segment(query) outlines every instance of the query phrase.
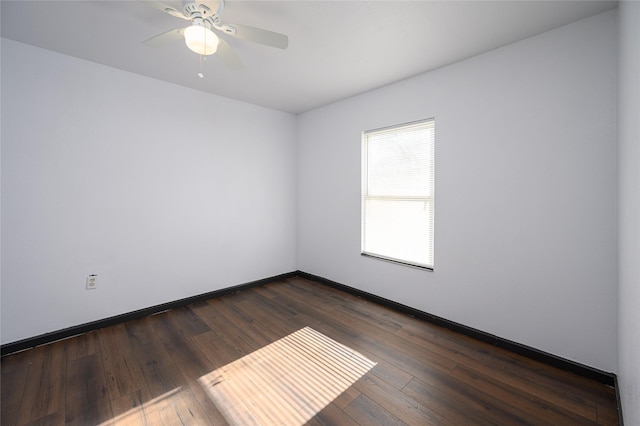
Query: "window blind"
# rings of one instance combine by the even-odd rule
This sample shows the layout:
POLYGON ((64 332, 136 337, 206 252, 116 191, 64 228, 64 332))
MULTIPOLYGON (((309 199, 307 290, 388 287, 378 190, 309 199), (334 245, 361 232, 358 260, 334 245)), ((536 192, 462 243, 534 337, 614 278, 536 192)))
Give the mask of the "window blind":
POLYGON ((434 258, 435 152, 435 123, 433 119, 365 132, 363 138, 362 245, 362 253, 368 255, 426 268, 433 268, 434 258))

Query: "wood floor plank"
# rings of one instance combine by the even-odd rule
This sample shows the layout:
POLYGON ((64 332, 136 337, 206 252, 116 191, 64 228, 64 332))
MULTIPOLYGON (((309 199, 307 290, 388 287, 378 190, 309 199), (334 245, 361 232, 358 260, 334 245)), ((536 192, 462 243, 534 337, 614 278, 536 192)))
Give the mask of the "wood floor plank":
POLYGON ((100 350, 98 336, 97 332, 91 332, 69 338, 67 342, 67 362, 70 362, 80 358, 98 353, 100 350))
POLYGON ((275 301, 264 297, 259 294, 252 300, 241 302, 237 304, 238 309, 245 315, 251 315, 255 320, 252 324, 254 329, 267 339, 272 340, 289 334, 303 327, 296 321, 292 321, 295 317, 288 308, 284 308, 275 301), (273 321, 276 317, 279 321, 273 321))
POLYGON ((64 412, 57 412, 29 422, 24 426, 60 426, 65 425, 64 412))
MULTIPOLYGON (((14 357, 25 356, 29 356, 29 362, 28 373, 26 377, 26 381, 23 388, 23 394, 15 423, 17 425, 24 425, 28 423, 32 420, 32 412, 34 408, 35 400, 39 397, 38 393, 44 359, 45 347, 37 347, 30 350, 14 355, 14 357)), ((3 393, 9 391, 5 388, 2 388, 3 393)), ((33 418, 43 417, 41 415, 33 418)))
POLYGON ((330 403, 306 423, 305 426, 332 426, 344 424, 355 425, 359 424, 354 419, 347 415, 344 410, 333 403, 330 403))
POLYGON ((208 396, 199 381, 202 377, 215 370, 215 366, 194 343, 192 339, 202 334, 205 329, 210 331, 193 312, 187 315, 168 315, 158 318, 158 327, 155 332, 164 345, 167 351, 180 372, 184 381, 182 397, 189 396, 189 405, 200 413, 197 417, 206 417, 209 424, 222 425, 226 423, 224 417, 208 396), (198 326, 194 327, 184 325, 194 320, 198 326))
POLYGON ((348 388, 334 400, 332 402, 335 406, 341 409, 345 409, 351 402, 361 395, 361 392, 357 390, 354 386, 351 386, 348 388))
POLYGON ((67 374, 65 400, 65 424, 70 425, 96 425, 106 421, 113 417, 109 395, 103 369, 101 356, 94 354, 70 361, 67 366, 67 374))
POLYGON ((153 329, 153 319, 157 316, 152 316, 126 322, 124 325, 132 348, 145 344, 158 339, 158 338, 153 329))
POLYGON ((64 413, 64 407, 66 371, 66 345, 63 341, 54 343, 33 349, 33 356, 25 384, 25 389, 18 415, 17 424, 22 425, 58 413, 64 413))
POLYGON ((224 426, 229 424, 221 409, 222 407, 217 406, 211 399, 204 389, 201 382, 198 380, 188 382, 188 385, 193 399, 191 400, 200 405, 202 412, 207 418, 208 424, 219 426, 224 426))
POLYGON ((598 403, 597 410, 597 423, 601 425, 605 425, 616 424, 618 420, 617 402, 613 399, 611 401, 598 403))
POLYGON ((120 397, 131 393, 144 387, 145 383, 140 367, 137 361, 130 343, 126 329, 122 323, 114 326, 102 329, 96 332, 100 343, 101 354, 109 392, 112 398, 120 397))
POLYGON ((161 415, 165 424, 180 424, 197 426, 204 425, 223 425, 224 423, 217 421, 222 418, 219 412, 207 411, 200 403, 197 398, 193 393, 191 387, 187 385, 184 385, 179 388, 179 392, 174 396, 168 398, 166 407, 161 411, 161 415), (175 420, 181 421, 179 423, 175 420))
POLYGON ((176 316, 168 316, 163 316, 160 327, 155 331, 168 353, 177 367, 183 374, 184 379, 187 381, 193 378, 197 378, 211 371, 214 366, 201 352, 193 343, 191 339, 181 327, 180 321, 176 321, 176 316))
POLYGON ((119 425, 243 425, 249 424, 325 425, 547 425, 618 425, 615 389, 476 340, 313 281, 295 277, 174 309, 5 357, 1 360, 2 425, 86 424, 119 425), (304 340, 291 340, 301 332, 304 340))
POLYGON ((402 323, 395 319, 389 315, 390 308, 383 307, 361 299, 348 299, 338 304, 337 309, 342 312, 348 312, 350 316, 359 318, 361 320, 369 324, 374 325, 389 332, 394 332, 402 328, 402 323))
POLYGON ((114 426, 161 425, 162 422, 158 414, 151 408, 145 406, 145 404, 150 405, 153 399, 147 389, 145 389, 135 391, 130 394, 115 398, 111 400, 111 405, 113 413, 113 417, 106 423, 106 426, 114 426))
POLYGON ((260 334, 255 332, 252 326, 254 321, 250 320, 236 305, 227 298, 222 298, 216 303, 212 305, 216 312, 223 326, 214 327, 213 331, 224 341, 229 345, 236 349, 238 353, 245 355, 261 348, 269 344, 272 340, 266 338, 260 334))
POLYGON ((216 368, 219 368, 232 362, 240 358, 245 355, 244 352, 240 352, 235 348, 226 344, 226 342, 217 334, 213 331, 212 331, 192 337, 192 340, 197 348, 205 355, 216 368))
POLYGON ((23 369, 27 368, 31 365, 34 352, 33 350, 28 350, 20 352, 14 354, 10 354, 2 357, 0 361, 0 374, 4 374, 12 371, 18 369, 23 369))
POLYGON ((6 372, 3 372, 0 378, 0 423, 3 425, 12 425, 16 424, 21 403, 24 393, 26 380, 29 370, 28 366, 17 369, 12 369, 6 372))
POLYGON ((154 398, 171 393, 186 383, 186 381, 179 372, 178 368, 162 343, 158 341, 152 341, 137 348, 136 353, 136 358, 142 371, 146 387, 151 393, 154 398))
POLYGON ((174 310, 174 315, 171 315, 172 320, 176 323, 178 329, 187 336, 194 336, 209 331, 210 329, 195 313, 190 307, 184 307, 174 310))
POLYGON ((414 424, 419 424, 424 425, 428 424, 422 418, 419 423, 406 423, 372 400, 365 395, 361 395, 353 401, 344 411, 360 425, 365 426, 371 425, 388 426, 406 426, 414 424))

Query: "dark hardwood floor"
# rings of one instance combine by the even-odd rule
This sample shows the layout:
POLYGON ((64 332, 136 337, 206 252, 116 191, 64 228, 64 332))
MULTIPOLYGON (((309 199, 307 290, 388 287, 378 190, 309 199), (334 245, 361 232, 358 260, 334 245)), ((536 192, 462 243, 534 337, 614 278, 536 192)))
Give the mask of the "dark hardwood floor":
POLYGON ((568 373, 408 316, 313 281, 292 278, 103 329, 8 356, 1 359, 1 425, 95 425, 99 424, 162 425, 223 425, 227 424, 330 425, 561 425, 618 424, 614 388, 568 373))

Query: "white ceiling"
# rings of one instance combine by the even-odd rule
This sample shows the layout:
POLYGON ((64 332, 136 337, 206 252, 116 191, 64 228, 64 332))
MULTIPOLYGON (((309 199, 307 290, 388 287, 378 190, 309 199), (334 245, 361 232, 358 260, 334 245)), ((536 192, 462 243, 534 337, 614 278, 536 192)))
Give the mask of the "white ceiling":
MULTIPOLYGON (((227 0, 222 22, 245 24, 289 35, 289 49, 281 50, 225 37, 244 63, 244 69, 235 71, 227 69, 214 54, 204 65, 205 79, 198 78, 201 59, 180 41, 159 50, 145 46, 140 42, 167 30, 187 26, 188 22, 163 13, 145 1, 1 1, 1 37, 44 48, 121 69, 227 97, 288 112, 299 113, 470 57, 616 7, 617 1, 397 1, 259 1, 227 0)), ((164 1, 170 5, 182 10, 180 1, 164 1)))

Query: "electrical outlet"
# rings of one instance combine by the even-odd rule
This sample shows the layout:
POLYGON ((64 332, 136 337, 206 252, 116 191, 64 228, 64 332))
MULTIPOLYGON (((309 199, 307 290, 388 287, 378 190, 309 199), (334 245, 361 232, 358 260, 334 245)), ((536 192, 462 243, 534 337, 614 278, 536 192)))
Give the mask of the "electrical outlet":
POLYGON ((97 274, 92 274, 88 276, 86 282, 86 290, 91 290, 96 288, 97 286, 97 274))

